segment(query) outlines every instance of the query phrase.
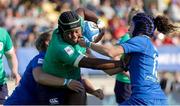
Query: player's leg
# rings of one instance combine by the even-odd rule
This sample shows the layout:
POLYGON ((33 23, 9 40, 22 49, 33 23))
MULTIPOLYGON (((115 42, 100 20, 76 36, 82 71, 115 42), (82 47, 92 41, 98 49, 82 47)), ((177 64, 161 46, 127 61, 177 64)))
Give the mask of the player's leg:
POLYGON ((121 82, 117 80, 116 79, 114 91, 115 93, 116 101, 119 105, 120 104, 129 98, 131 94, 131 85, 128 83, 121 82))
POLYGON ((36 100, 37 96, 32 96, 32 94, 31 94, 25 89, 21 90, 23 89, 20 89, 16 88, 11 95, 12 96, 9 96, 6 100, 3 105, 37 105, 38 103, 36 100))
POLYGON ((8 91, 7 84, 2 84, 4 85, 0 85, 0 104, 3 104, 6 99, 8 96, 8 91))

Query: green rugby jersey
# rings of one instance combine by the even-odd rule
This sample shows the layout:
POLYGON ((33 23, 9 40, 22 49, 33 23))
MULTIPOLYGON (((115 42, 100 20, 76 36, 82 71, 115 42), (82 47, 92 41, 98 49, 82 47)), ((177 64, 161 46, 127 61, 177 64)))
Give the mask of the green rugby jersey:
POLYGON ((13 49, 13 46, 12 41, 8 32, 4 28, 0 28, 0 37, 1 35, 0 40, 0 85, 4 84, 5 82, 6 84, 7 77, 6 79, 6 75, 3 64, 3 55, 7 52, 13 49))
POLYGON ((86 52, 86 49, 77 44, 73 46, 62 40, 62 39, 58 32, 58 29, 55 29, 53 33, 52 38, 50 42, 49 46, 47 50, 43 64, 43 71, 52 75, 59 77, 71 79, 80 79, 80 69, 77 65, 79 61, 83 57, 85 52, 86 52))

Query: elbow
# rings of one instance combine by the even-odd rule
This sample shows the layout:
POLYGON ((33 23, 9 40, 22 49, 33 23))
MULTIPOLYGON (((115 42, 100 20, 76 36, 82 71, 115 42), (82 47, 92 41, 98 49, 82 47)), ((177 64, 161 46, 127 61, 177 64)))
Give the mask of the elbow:
POLYGON ((113 76, 115 74, 109 73, 108 74, 109 76, 113 76))
POLYGON ((114 74, 115 73, 106 72, 104 72, 110 76, 113 76, 114 74))

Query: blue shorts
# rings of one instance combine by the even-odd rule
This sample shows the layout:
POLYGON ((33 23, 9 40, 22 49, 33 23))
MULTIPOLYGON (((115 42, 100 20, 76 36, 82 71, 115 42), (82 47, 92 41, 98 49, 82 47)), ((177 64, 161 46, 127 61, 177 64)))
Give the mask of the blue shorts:
POLYGON ((38 91, 39 89, 38 95, 39 101, 41 105, 85 105, 86 103, 86 94, 85 90, 84 92, 76 92, 71 90, 66 87, 57 88, 49 87, 51 86, 38 85, 38 91))
POLYGON ((129 99, 120 104, 121 105, 160 105, 165 106, 163 105, 168 105, 167 100, 168 99, 145 99, 134 97, 130 97, 129 99))
POLYGON ((10 95, 4 103, 4 105, 38 105, 37 98, 38 100, 37 95, 36 96, 32 94, 32 93, 27 91, 26 89, 22 89, 18 87, 16 87, 16 88, 13 92, 11 96, 10 95))
POLYGON ((0 85, 0 104, 3 104, 6 98, 7 96, 8 98, 8 91, 7 84, 2 84, 4 85, 0 85))
POLYGON ((121 82, 117 80, 116 81, 114 89, 116 100, 117 103, 119 104, 123 102, 128 99, 131 95, 131 85, 128 83, 121 82))
POLYGON ((38 93, 39 103, 42 105, 62 105, 65 103, 66 95, 64 95, 68 93, 66 89, 64 88, 58 88, 52 87, 41 85, 39 83, 38 88, 38 93))

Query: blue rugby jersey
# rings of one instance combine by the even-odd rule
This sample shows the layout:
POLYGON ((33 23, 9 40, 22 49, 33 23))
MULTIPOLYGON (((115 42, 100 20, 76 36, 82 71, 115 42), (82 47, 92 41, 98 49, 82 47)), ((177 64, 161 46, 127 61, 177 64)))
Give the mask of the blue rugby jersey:
POLYGON ((19 85, 17 86, 10 97, 5 101, 4 105, 13 105, 11 104, 16 105, 24 105, 28 104, 29 105, 34 104, 38 104, 37 101, 37 84, 34 79, 33 76, 32 72, 34 68, 39 67, 37 66, 42 66, 45 54, 45 52, 41 52, 33 58, 30 62, 26 68, 26 69, 21 80, 20 81, 19 85))
POLYGON ((158 54, 157 50, 153 45, 150 38, 149 37, 145 35, 140 35, 142 36, 137 36, 132 38, 126 42, 122 44, 121 44, 124 49, 124 52, 130 54, 131 58, 129 65, 129 69, 131 82, 132 88, 132 96, 148 99, 166 99, 166 97, 164 93, 161 89, 157 76, 157 70, 158 62, 157 57, 158 59, 158 54))

